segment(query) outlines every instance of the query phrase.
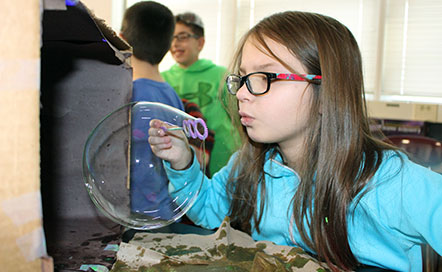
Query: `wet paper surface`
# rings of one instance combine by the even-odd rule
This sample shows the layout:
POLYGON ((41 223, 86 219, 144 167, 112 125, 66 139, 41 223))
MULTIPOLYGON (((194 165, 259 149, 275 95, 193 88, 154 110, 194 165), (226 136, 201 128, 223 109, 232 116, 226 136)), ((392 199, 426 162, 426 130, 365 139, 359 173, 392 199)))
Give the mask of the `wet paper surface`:
POLYGON ((272 242, 264 241, 255 242, 248 234, 231 228, 227 217, 216 232, 210 235, 184 234, 160 233, 136 233, 129 243, 121 243, 117 256, 117 260, 112 268, 111 272, 130 271, 323 271, 327 269, 326 265, 319 262, 299 248, 276 245, 272 242))

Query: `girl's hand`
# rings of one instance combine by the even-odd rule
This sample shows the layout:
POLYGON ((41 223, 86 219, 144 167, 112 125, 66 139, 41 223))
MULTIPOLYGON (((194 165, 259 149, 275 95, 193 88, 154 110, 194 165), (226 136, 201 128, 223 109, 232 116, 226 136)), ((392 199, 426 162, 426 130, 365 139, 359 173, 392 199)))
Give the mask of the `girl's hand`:
POLYGON ((170 162, 172 168, 176 170, 182 170, 188 167, 192 160, 192 153, 190 148, 188 142, 187 138, 182 130, 168 131, 166 129, 171 127, 171 126, 157 119, 150 120, 150 125, 148 142, 149 142, 153 153, 158 157, 169 162, 170 162))

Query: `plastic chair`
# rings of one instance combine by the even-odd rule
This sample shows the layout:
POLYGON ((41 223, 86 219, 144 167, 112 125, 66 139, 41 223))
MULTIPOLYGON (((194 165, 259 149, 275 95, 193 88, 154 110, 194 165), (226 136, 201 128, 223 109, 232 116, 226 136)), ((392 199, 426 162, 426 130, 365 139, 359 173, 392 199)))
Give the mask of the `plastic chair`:
MULTIPOLYGON (((417 163, 429 168, 438 173, 442 173, 442 150, 441 141, 428 137, 416 135, 392 135, 387 137, 386 141, 402 149, 407 152, 411 159, 417 163)), ((442 272, 442 257, 435 252, 429 245, 422 246, 423 266, 423 271, 428 272, 442 272)))

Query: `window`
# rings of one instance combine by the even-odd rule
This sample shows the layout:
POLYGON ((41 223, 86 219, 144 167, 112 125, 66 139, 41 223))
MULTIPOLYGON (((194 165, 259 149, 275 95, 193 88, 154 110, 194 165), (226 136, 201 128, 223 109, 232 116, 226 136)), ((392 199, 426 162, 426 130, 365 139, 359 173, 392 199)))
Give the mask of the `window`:
POLYGON ((442 85, 437 82, 437 79, 441 77, 442 71, 442 2, 437 0, 390 0, 388 3, 385 24, 385 42, 383 62, 382 90, 381 95, 390 100, 401 99, 400 97, 407 97, 411 99, 419 97, 430 102, 434 102, 436 97, 442 104, 442 85))
MULTIPOLYGON (((189 11, 196 13, 201 17, 205 27, 205 35, 206 43, 199 57, 210 59, 215 63, 221 65, 228 66, 230 60, 232 56, 235 28, 236 24, 234 22, 235 18, 236 2, 235 0, 161 0, 160 3, 170 8, 173 13, 176 14, 189 11)), ((165 70, 175 63, 169 52, 160 64, 160 70, 165 70)), ((127 8, 139 1, 133 0, 127 0, 127 8)))
MULTIPOLYGON (((344 24, 351 30, 358 42, 360 47, 364 65, 364 75, 367 98, 377 100, 416 101, 421 102, 442 103, 442 85, 435 81, 442 73, 442 1, 438 0, 326 0, 312 0, 308 1, 294 0, 281 0, 277 3, 265 0, 162 0, 161 3, 167 6, 175 13, 191 11, 200 15, 205 25, 206 43, 201 55, 202 58, 208 58, 220 65, 228 66, 238 41, 245 32, 263 18, 274 13, 289 10, 297 10, 321 13, 335 18, 344 24)), ((160 65, 161 70, 169 68, 174 62, 169 53, 160 65)), ((138 1, 134 0, 126 0, 127 7, 138 1)))

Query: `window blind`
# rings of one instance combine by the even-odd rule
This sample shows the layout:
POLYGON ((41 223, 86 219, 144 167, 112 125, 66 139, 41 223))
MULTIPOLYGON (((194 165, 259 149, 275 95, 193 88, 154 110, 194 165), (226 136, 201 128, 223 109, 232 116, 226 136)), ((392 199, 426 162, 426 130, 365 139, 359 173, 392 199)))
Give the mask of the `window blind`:
MULTIPOLYGON (((228 66, 239 39, 249 28, 265 17, 277 12, 289 10, 295 10, 315 12, 330 16, 338 20, 348 27, 358 41, 362 53, 365 85, 368 97, 378 100, 392 100, 430 102, 442 102, 442 87, 436 81, 442 72, 442 0, 336 0, 332 1, 322 0, 303 1, 299 0, 281 0, 276 3, 265 0, 161 0, 160 2, 170 8, 175 14, 186 11, 191 11, 200 15, 205 25, 206 43, 200 56, 211 60, 220 65, 228 66)), ((173 58, 168 54, 160 65, 160 70, 168 69, 174 62, 173 58)), ((126 0, 127 7, 138 1, 134 0, 126 0)))
POLYGON ((366 88, 368 92, 373 92, 376 85, 376 70, 378 66, 377 59, 378 49, 378 45, 379 9, 380 1, 376 0, 371 1, 353 0, 336 0, 332 1, 316 0, 305 1, 299 0, 280 0, 276 6, 272 1, 260 0, 249 0, 254 3, 255 9, 253 16, 253 25, 263 18, 277 12, 281 12, 289 10, 293 10, 313 12, 323 14, 332 17, 336 19, 348 27, 358 42, 363 59, 363 65, 366 88))
POLYGON ((442 86, 435 81, 442 75, 442 1, 434 0, 389 0, 387 7, 385 45, 383 63, 384 69, 382 77, 382 95, 387 96, 391 95, 410 96, 442 97, 442 86))

